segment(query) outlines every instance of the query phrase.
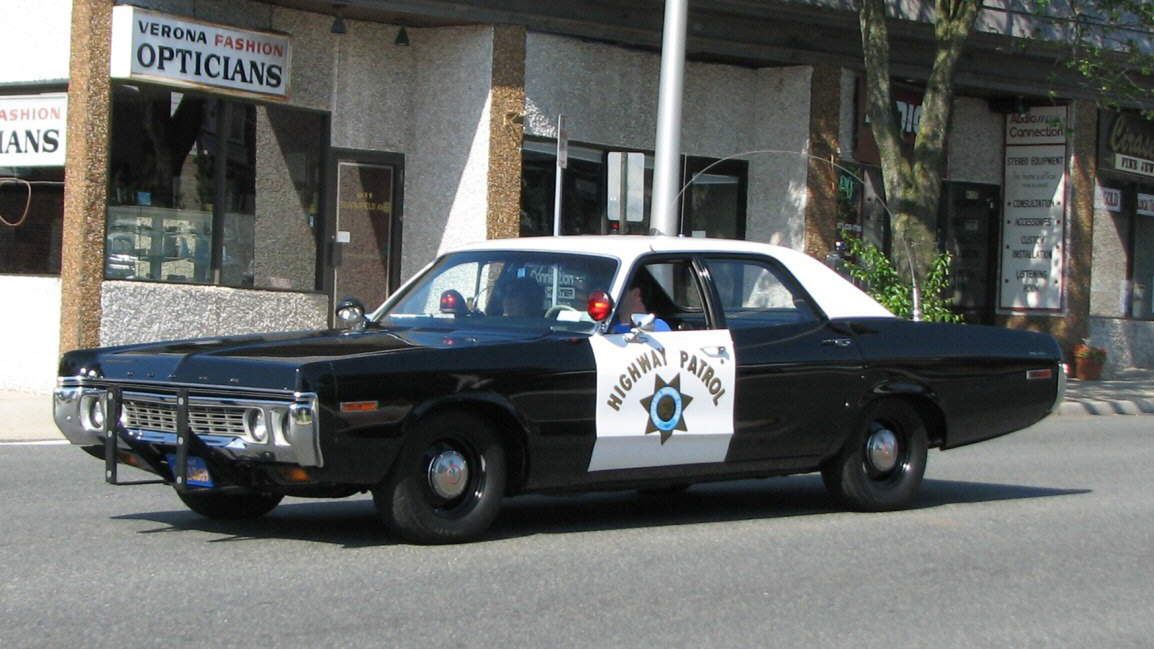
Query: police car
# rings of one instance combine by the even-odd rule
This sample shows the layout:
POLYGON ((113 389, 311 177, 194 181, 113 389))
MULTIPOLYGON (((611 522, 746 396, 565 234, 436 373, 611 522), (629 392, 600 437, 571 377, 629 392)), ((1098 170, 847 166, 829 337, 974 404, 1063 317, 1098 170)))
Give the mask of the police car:
POLYGON ((211 518, 253 518, 269 512, 286 496, 334 498, 370 491, 384 524, 405 540, 422 543, 464 542, 485 534, 506 496, 526 493, 612 489, 679 489, 696 482, 819 472, 833 497, 851 509, 874 511, 899 509, 914 503, 930 448, 949 449, 1022 429, 1048 415, 1061 399, 1065 380, 1059 347, 1049 335, 988 327, 914 322, 898 318, 821 263, 791 249, 757 243, 690 238, 603 236, 492 240, 442 254, 372 313, 352 298, 337 306, 338 329, 314 332, 199 339, 69 352, 63 356, 54 401, 55 421, 70 441, 104 461, 106 480, 114 484, 152 482, 170 485, 189 508, 211 518), (150 480, 126 480, 119 470, 125 464, 155 474, 150 480))

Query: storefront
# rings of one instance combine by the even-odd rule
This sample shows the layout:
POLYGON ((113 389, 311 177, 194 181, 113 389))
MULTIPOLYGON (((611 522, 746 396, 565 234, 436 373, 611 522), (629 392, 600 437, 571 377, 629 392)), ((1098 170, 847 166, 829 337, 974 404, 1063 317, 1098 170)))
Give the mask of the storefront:
POLYGON ((51 378, 52 367, 43 361, 54 357, 58 348, 59 275, 60 271, 66 134, 67 95, 60 92, 41 92, 33 94, 0 95, 0 283, 7 304, 20 304, 20 309, 6 308, 0 314, 0 341, 4 341, 5 361, 0 367, 0 386, 26 388, 39 387, 51 378))
POLYGON ((1091 335, 1097 345, 1108 345, 1117 357, 1110 360, 1123 366, 1154 366, 1154 124, 1136 112, 1102 112, 1098 127, 1098 182, 1095 198, 1094 263, 1091 309, 1091 335))
MULTIPOLYGON (((11 76, 5 101, 42 102, 35 110, 9 113, 61 121, 21 127, 6 140, 2 174, 33 182, 27 219, 0 229, 0 286, 22 306, 0 318, 5 354, 17 347, 36 371, 0 375, 0 388, 49 389, 58 348, 328 326, 334 302, 350 294, 376 304, 442 249, 483 238, 551 235, 558 216, 562 233, 647 233, 649 222, 660 54, 655 47, 546 28, 548 17, 526 15, 525 25, 493 24, 484 10, 449 22, 421 3, 402 13, 361 2, 359 16, 334 16, 332 5, 248 2, 230 5, 155 0, 148 9, 98 0, 27 4, 26 30, 63 21, 61 3, 84 15, 75 33, 52 36, 74 52, 71 67, 30 80, 11 76), (29 344, 28 312, 52 326, 36 327, 43 344, 29 344), (82 134, 65 159, 64 133, 82 134), (28 163, 30 152, 50 156, 28 163)), ((860 103, 860 79, 850 65, 750 48, 745 56, 692 56, 685 73, 678 223, 679 234, 769 241, 824 257, 842 226, 891 247, 889 218, 881 203, 881 174, 860 103)), ((970 88, 956 97, 939 225, 940 243, 954 254, 955 302, 969 321, 1044 329, 1066 339, 1084 337, 1089 246, 1090 209, 1077 206, 1083 181, 1063 174, 1061 232, 1024 232, 1036 215, 1013 215, 1007 203, 1029 178, 1009 173, 1008 120, 1028 108, 1006 107, 1004 90, 970 88), (1041 252, 1057 265, 1010 267, 1041 252)), ((1117 250, 1099 250, 1109 238, 1093 232, 1095 326, 1128 327, 1150 319, 1151 264, 1142 256, 1153 185, 1126 168, 1102 171, 1102 195, 1118 197, 1119 213, 1103 208, 1120 237, 1117 250), (1112 259, 1130 259, 1109 280, 1113 271, 1112 259)), ((913 82, 898 97, 905 131, 913 133, 920 114, 920 93, 913 82)), ((7 219, 24 195, 0 185, 0 213, 7 219)), ((1084 144, 1065 142, 1064 170, 1084 144)), ((1085 133, 1085 123, 1070 123, 1070 132, 1085 133)))

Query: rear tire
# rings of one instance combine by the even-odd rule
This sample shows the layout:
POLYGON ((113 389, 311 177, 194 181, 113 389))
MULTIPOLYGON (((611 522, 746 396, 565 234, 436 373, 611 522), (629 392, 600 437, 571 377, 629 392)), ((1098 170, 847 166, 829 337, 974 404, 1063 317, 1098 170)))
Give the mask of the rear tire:
POLYGON ((458 543, 475 539, 487 529, 498 514, 506 483, 506 457, 498 436, 484 420, 466 413, 455 412, 435 415, 420 424, 405 444, 390 476, 373 491, 373 500, 385 524, 406 541, 424 544, 458 543))
POLYGON ((238 493, 198 492, 197 491, 183 492, 178 491, 177 495, 190 510, 208 518, 226 520, 240 520, 257 518, 271 511, 280 503, 284 496, 280 494, 265 493, 261 492, 238 493))
POLYGON ((928 445, 925 424, 911 405, 903 400, 889 399, 871 404, 863 414, 856 429, 841 451, 822 468, 823 482, 832 495, 849 508, 861 511, 888 511, 906 508, 912 503, 920 486, 926 466, 928 445))

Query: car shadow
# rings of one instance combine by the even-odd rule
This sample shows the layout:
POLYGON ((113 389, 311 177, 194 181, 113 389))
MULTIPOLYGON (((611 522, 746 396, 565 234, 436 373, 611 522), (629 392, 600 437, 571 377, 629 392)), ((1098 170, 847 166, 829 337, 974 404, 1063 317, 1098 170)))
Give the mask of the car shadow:
MULTIPOLYGON (((682 493, 648 494, 630 491, 587 494, 569 497, 527 496, 507 500, 492 533, 505 538, 536 534, 579 532, 810 516, 847 513, 846 509, 831 497, 816 474, 771 479, 699 484, 682 493)), ((912 510, 927 509, 949 505, 1079 495, 1091 492, 1084 489, 1064 489, 1030 486, 938 480, 924 480, 912 510)))
MULTIPOLYGON (((535 535, 630 529, 837 514, 846 512, 825 490, 818 475, 806 475, 770 479, 699 484, 681 492, 653 494, 629 490, 568 495, 529 495, 505 499, 500 514, 484 538, 492 542, 535 535)), ((113 517, 122 520, 148 520, 164 526, 140 531, 144 534, 198 531, 216 535, 206 542, 223 543, 267 539, 297 540, 359 548, 397 544, 378 519, 370 499, 364 497, 342 500, 287 501, 265 517, 249 521, 221 521, 204 518, 188 510, 146 512, 113 517)), ((924 480, 912 510, 930 509, 944 506, 1081 495, 1091 490, 943 480, 924 480)))

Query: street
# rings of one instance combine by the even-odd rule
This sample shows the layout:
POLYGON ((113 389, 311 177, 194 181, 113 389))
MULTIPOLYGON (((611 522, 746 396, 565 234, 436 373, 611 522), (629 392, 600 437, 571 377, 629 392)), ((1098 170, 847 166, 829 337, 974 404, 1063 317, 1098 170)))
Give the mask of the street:
POLYGON ((166 486, 114 487, 103 484, 103 464, 76 448, 62 445, 0 445, 0 537, 3 579, 0 583, 0 645, 8 649, 35 647, 666 647, 1150 647, 1154 641, 1154 419, 1146 417, 1054 417, 1029 430, 970 447, 932 454, 917 509, 882 515, 838 511, 814 475, 696 486, 684 494, 655 496, 630 492, 508 499, 487 541, 462 546, 424 547, 394 544, 381 530, 368 497, 339 501, 289 499, 265 519, 237 524, 206 520, 186 510, 166 486))

